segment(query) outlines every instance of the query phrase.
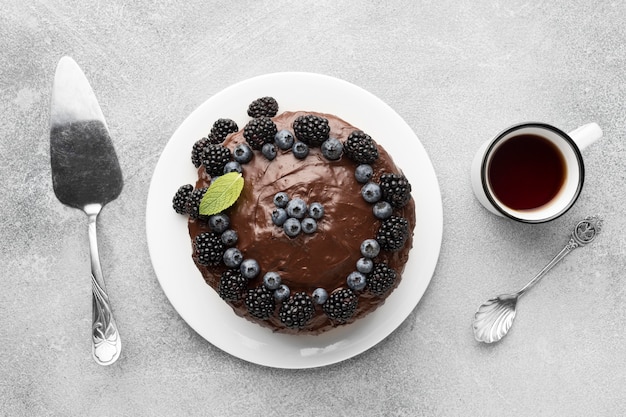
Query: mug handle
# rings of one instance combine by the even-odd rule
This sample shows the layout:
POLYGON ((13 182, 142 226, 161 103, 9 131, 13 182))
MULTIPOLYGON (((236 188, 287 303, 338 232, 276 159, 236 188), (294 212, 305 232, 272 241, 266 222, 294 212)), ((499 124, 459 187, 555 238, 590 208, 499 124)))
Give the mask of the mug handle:
POLYGON ((580 127, 569 133, 569 135, 579 148, 581 151, 590 145, 598 140, 603 137, 603 132, 597 123, 588 123, 580 127))

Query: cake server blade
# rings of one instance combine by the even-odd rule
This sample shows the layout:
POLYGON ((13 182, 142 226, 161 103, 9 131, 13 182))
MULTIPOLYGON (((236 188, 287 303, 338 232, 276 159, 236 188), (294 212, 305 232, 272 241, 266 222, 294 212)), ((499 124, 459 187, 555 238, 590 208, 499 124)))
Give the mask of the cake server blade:
POLYGON ((50 121, 50 151, 52 182, 55 194, 60 201, 69 206, 83 210, 88 215, 90 253, 91 257, 91 277, 93 298, 92 351, 94 360, 101 365, 108 365, 116 362, 121 350, 121 342, 105 288, 98 252, 96 229, 97 219, 102 207, 119 196, 123 187, 123 179, 119 163, 111 140, 106 122, 95 95, 85 75, 73 59, 66 56, 59 61, 56 69, 52 91, 50 121))

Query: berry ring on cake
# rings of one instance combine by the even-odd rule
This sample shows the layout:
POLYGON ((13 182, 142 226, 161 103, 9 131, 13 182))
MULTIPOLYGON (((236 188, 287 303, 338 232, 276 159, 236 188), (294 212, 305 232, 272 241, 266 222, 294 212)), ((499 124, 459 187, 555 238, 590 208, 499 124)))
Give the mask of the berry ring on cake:
POLYGON ((187 216, 192 258, 205 281, 236 314, 275 332, 301 334, 318 334, 340 326, 349 325, 377 309, 400 283, 413 241, 415 222, 415 204, 410 183, 383 147, 367 133, 334 115, 303 110, 280 112, 279 105, 272 97, 262 97, 249 104, 247 123, 242 128, 226 116, 215 121, 205 137, 199 138, 189 151, 189 163, 197 167, 198 177, 194 184, 181 184, 172 199, 173 209, 182 216, 187 216))

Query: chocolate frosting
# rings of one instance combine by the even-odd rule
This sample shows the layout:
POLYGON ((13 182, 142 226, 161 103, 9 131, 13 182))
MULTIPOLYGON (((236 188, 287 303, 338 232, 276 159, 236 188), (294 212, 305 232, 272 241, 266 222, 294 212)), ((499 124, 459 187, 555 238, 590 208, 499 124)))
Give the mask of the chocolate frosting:
MULTIPOLYGON (((255 150, 253 160, 243 166, 244 188, 237 202, 227 212, 231 221, 231 227, 237 231, 239 238, 237 246, 246 258, 256 259, 262 268, 259 276, 249 282, 249 289, 262 285, 262 275, 269 271, 278 272, 284 284, 288 285, 292 294, 303 291, 310 295, 318 286, 326 289, 329 294, 338 289, 347 288, 346 278, 355 268, 356 262, 361 256, 359 247, 362 241, 376 236, 380 221, 373 216, 372 206, 361 197, 361 184, 356 181, 354 175, 356 164, 343 155, 339 161, 330 161, 323 157, 319 148, 312 148, 305 160, 296 159, 290 151, 279 151, 276 158, 270 161, 255 150), (301 234, 294 238, 287 237, 281 228, 272 223, 271 214, 275 207, 273 200, 275 193, 285 191, 292 198, 300 197, 308 204, 319 202, 324 206, 324 215, 318 222, 318 230, 311 235, 301 234)), ((315 315, 304 329, 291 329, 284 326, 278 318, 279 301, 274 315, 266 320, 259 320, 249 315, 243 301, 229 303, 238 315, 279 332, 317 334, 342 324, 330 320, 319 305, 315 306, 315 315)), ((394 287, 399 283, 412 244, 415 215, 414 202, 412 198, 404 208, 394 210, 394 214, 407 218, 411 233, 403 248, 396 252, 382 251, 373 261, 385 263, 399 274, 394 287)), ((344 142, 356 128, 336 116, 311 112, 285 112, 273 118, 278 130, 287 129, 293 132, 292 123, 300 115, 315 114, 328 119, 330 127, 330 136, 344 142)), ((376 296, 366 290, 360 291, 357 312, 346 324, 366 315, 380 306, 393 289, 382 296, 376 296)), ((385 172, 402 173, 385 150, 378 144, 379 157, 373 165, 375 181, 385 172)), ((194 259, 205 280, 212 288, 217 289, 221 273, 226 266, 208 267, 200 264, 194 259)), ((189 230, 192 243, 196 235, 210 230, 205 220, 189 219, 189 230)), ((236 145, 245 141, 241 130, 228 136, 224 144, 232 151, 236 145)), ((210 180, 203 167, 199 167, 196 188, 209 186, 210 180)), ((214 321, 220 318, 206 318, 214 321)))

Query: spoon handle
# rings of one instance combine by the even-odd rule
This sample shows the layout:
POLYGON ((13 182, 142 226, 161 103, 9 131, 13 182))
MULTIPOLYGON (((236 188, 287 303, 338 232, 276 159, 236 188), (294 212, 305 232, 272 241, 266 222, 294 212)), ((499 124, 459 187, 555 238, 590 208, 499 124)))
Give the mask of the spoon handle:
POLYGON ((522 295, 540 281, 546 273, 550 270, 574 249, 592 242, 600 231, 602 226, 602 220, 596 216, 590 216, 577 223, 566 246, 532 279, 524 287, 517 292, 518 296, 522 295))

